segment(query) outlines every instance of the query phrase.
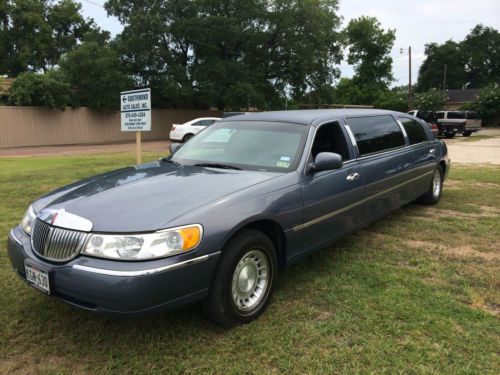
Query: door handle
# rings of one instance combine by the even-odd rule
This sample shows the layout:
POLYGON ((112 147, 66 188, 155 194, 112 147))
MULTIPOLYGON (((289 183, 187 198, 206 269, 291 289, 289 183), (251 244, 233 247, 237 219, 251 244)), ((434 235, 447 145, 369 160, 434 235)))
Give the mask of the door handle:
POLYGON ((435 153, 436 150, 433 148, 429 150, 429 153, 435 153))
POLYGON ((346 178, 347 181, 354 181, 358 179, 359 179, 360 176, 359 173, 355 173, 348 175, 346 178))

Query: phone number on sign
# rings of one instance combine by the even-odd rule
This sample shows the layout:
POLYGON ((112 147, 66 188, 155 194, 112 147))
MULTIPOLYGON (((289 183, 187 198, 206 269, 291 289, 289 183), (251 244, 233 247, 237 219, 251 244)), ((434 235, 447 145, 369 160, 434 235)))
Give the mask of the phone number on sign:
POLYGON ((130 118, 141 118, 146 116, 146 113, 144 112, 134 112, 130 113, 127 113, 125 114, 125 118, 129 119, 130 118))

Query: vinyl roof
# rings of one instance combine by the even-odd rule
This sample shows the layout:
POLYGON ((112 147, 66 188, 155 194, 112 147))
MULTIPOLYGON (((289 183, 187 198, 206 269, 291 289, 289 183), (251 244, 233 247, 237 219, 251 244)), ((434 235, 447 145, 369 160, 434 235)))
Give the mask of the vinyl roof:
POLYGON ((222 121, 232 121, 236 120, 241 121, 261 121, 284 122, 294 123, 306 125, 312 124, 314 122, 320 122, 329 120, 333 120, 344 117, 371 115, 398 114, 402 114, 402 113, 384 110, 372 109, 313 109, 309 110, 272 111, 266 112, 255 112, 228 117, 221 120, 222 121))

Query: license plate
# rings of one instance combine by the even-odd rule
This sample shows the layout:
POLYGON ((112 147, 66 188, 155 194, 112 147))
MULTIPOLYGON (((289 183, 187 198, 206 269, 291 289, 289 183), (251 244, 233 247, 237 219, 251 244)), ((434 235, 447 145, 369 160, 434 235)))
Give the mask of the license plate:
POLYGON ((27 262, 25 262, 25 269, 26 279, 29 284, 49 294, 50 294, 50 284, 49 275, 48 271, 46 271, 27 262))

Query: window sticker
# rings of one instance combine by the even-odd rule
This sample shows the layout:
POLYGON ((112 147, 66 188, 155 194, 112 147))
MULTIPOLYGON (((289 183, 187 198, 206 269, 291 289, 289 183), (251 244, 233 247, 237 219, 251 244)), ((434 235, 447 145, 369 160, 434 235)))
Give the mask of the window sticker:
POLYGON ((289 162, 290 162, 291 158, 292 157, 286 156, 281 156, 280 159, 280 161, 289 162))
POLYGON ((286 168, 287 168, 291 165, 290 164, 289 162, 280 161, 279 160, 276 164, 277 167, 286 168))

